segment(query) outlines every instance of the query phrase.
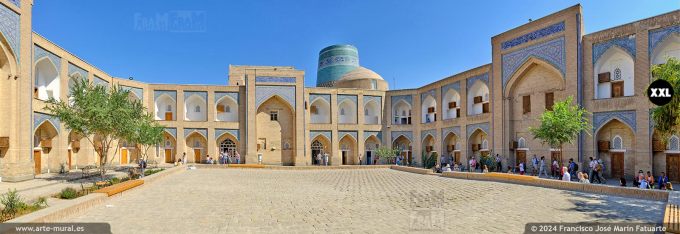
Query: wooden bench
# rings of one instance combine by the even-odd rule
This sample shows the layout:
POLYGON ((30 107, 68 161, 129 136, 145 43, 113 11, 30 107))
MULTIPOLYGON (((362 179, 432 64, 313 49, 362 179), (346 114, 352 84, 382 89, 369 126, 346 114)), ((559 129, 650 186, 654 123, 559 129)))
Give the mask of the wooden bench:
POLYGON ((95 193, 104 193, 110 196, 114 195, 141 185, 144 183, 144 180, 131 180, 116 184, 96 190, 95 193))
POLYGON ((89 177, 94 175, 99 174, 99 170, 97 167, 93 166, 89 165, 91 166, 86 166, 82 168, 81 167, 82 173, 82 178, 84 178, 89 177))
POLYGON ((666 232, 675 233, 680 233, 680 209, 678 205, 672 204, 667 204, 665 210, 663 224, 666 229, 666 232))

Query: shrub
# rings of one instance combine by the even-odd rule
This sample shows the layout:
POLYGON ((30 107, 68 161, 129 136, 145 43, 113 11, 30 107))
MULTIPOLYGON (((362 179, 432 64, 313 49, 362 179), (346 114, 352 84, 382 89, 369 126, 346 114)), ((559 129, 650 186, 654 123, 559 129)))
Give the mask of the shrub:
POLYGON ((14 218, 17 213, 18 212, 27 207, 25 203, 16 190, 16 189, 12 190, 7 190, 9 191, 1 196, 0 197, 0 204, 1 202, 3 206, 4 204, 4 209, 2 211, 3 216, 9 216, 9 218, 14 218))
POLYGON ((116 184, 121 182, 121 179, 117 177, 115 177, 111 179, 110 182, 112 184, 116 184))
POLYGON ((63 189, 62 190, 59 197, 63 199, 73 199, 77 197, 78 195, 77 191, 74 188, 68 187, 63 189))

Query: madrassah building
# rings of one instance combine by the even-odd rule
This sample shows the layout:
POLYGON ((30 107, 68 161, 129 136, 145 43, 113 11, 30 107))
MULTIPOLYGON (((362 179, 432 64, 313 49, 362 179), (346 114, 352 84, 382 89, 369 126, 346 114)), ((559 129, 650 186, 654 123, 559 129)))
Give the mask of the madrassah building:
MULTIPOLYGON (((466 162, 469 158, 487 154, 501 154, 504 167, 526 161, 536 155, 565 162, 571 158, 585 164, 588 157, 600 157, 605 163, 605 175, 612 177, 631 176, 638 170, 669 173, 672 180, 680 180, 680 144, 678 136, 671 136, 664 145, 654 132, 650 118, 651 104, 644 93, 651 79, 650 67, 665 62, 668 56, 680 58, 680 10, 675 11, 584 35, 582 6, 576 5, 511 29, 491 38, 492 62, 412 89, 388 90, 388 83, 377 73, 360 65, 358 49, 350 45, 332 45, 321 50, 319 54, 316 87, 304 87, 305 71, 285 66, 229 66, 228 85, 186 85, 146 83, 112 76, 32 31, 32 0, 0 0, 0 114, 0 176, 3 181, 19 181, 31 179, 39 174, 59 171, 62 166, 73 169, 96 164, 97 136, 93 144, 70 132, 61 121, 44 110, 48 98, 67 100, 69 89, 76 79, 85 79, 96 85, 117 85, 130 91, 130 98, 140 100, 164 127, 164 142, 151 149, 149 161, 169 164, 185 154, 188 162, 201 162, 224 151, 241 153, 241 163, 294 166, 318 164, 312 155, 329 154, 329 165, 348 165, 382 163, 375 155, 375 149, 384 146, 401 149, 405 161, 414 165, 422 165, 422 155, 436 153, 448 156, 447 161, 466 162), (569 96, 589 111, 593 129, 562 149, 553 149, 534 139, 527 129, 538 124, 537 116, 569 96)), ((115 149, 113 164, 127 164, 139 157, 140 146, 124 142, 115 149)))

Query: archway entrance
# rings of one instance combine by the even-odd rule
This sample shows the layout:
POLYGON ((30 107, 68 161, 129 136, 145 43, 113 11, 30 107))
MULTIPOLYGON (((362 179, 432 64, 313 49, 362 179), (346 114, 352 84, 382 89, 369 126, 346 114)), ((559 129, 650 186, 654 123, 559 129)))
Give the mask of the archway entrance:
POLYGON ((447 155, 446 161, 442 163, 447 163, 453 165, 454 163, 457 164, 461 163, 461 155, 460 146, 458 143, 458 137, 455 133, 451 132, 449 133, 448 133, 444 140, 444 149, 447 155))
POLYGON ((318 139, 313 141, 311 145, 312 159, 312 165, 323 165, 324 157, 324 156, 327 152, 326 150, 327 146, 323 144, 327 142, 322 139, 318 139))
POLYGON ((52 151, 53 143, 58 142, 58 133, 55 127, 49 121, 45 121, 35 130, 34 137, 34 154, 33 152, 34 160, 34 170, 36 175, 42 173, 44 168, 48 170, 53 169, 57 169, 53 167, 59 164, 60 160, 56 158, 57 154, 52 151))
MULTIPOLYGON (((393 148, 400 150, 400 155, 402 156, 405 165, 413 165, 413 161, 412 150, 411 141, 407 138, 402 135, 400 136, 394 140, 393 144, 393 148)), ((378 162, 375 160, 374 158, 374 162, 378 162)))
POLYGON ((175 138, 170 134, 166 132, 164 132, 163 153, 164 161, 167 163, 173 163, 177 161, 176 157, 175 159, 176 145, 175 138))
POLYGON ((292 107, 289 103, 277 96, 273 96, 259 106, 256 116, 257 136, 257 149, 258 157, 262 154, 262 164, 290 165, 294 165, 294 161, 293 152, 295 152, 295 138, 294 133, 295 127, 295 116, 292 107))
POLYGON ((350 135, 346 135, 341 139, 339 143, 340 145, 340 154, 342 158, 342 165, 348 165, 355 164, 356 150, 356 140, 352 137, 350 135))
POLYGON ((206 160, 206 154, 205 156, 206 151, 207 141, 205 137, 197 132, 193 132, 187 137, 186 144, 188 150, 189 148, 190 152, 190 154, 194 157, 188 157, 193 159, 192 161, 195 163, 200 163, 204 160, 206 160))
POLYGON ((632 175, 636 174, 634 170, 635 165, 630 164, 626 166, 626 162, 635 162, 634 158, 635 152, 635 142, 633 130, 627 125, 617 119, 612 119, 600 128, 596 133, 596 146, 598 146, 598 152, 597 156, 604 162, 604 173, 607 177, 620 178, 627 174, 632 175))
POLYGON ((376 156, 375 155, 375 150, 377 150, 378 149, 380 145, 380 141, 378 140, 376 136, 372 135, 370 137, 366 139, 364 146, 365 146, 365 155, 364 160, 366 165, 371 165, 373 164, 373 160, 376 156))

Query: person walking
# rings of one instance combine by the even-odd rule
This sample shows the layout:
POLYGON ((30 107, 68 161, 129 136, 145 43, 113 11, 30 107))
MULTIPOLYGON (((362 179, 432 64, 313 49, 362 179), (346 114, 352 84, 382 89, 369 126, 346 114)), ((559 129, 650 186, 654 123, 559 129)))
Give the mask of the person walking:
POLYGON ((590 180, 591 184, 594 178, 594 173, 595 167, 597 163, 593 158, 594 157, 589 157, 590 160, 589 165, 589 169, 588 173, 590 180))
POLYGON ((594 167, 592 171, 592 177, 590 177, 590 182, 593 183, 596 179, 601 185, 603 182, 602 177, 598 174, 601 173, 602 166, 595 160, 593 166, 594 167))
POLYGON ((571 181, 571 176, 569 172, 567 167, 562 167, 562 180, 565 181, 571 181))
POLYGON ((541 156, 539 164, 539 170, 538 177, 541 178, 539 177, 543 174, 547 177, 548 177, 547 170, 546 172, 545 157, 543 156, 541 156))
POLYGON ((573 158, 570 158, 569 160, 569 164, 568 171, 571 178, 571 175, 575 175, 578 170, 578 165, 574 162, 573 158))
POLYGON ((551 172, 553 180, 554 179, 561 179, 561 175, 559 165, 557 161, 558 160, 553 160, 551 167, 551 172))
POLYGON ((519 165, 519 171, 520 175, 524 175, 525 173, 525 166, 524 162, 520 162, 519 165))
POLYGON ((141 174, 140 172, 140 177, 142 178, 144 177, 144 173, 146 166, 146 161, 142 158, 140 158, 138 162, 140 170, 141 174))
POLYGON ((536 176, 538 172, 539 168, 539 161, 536 155, 534 154, 531 163, 532 161, 532 176, 536 176))

